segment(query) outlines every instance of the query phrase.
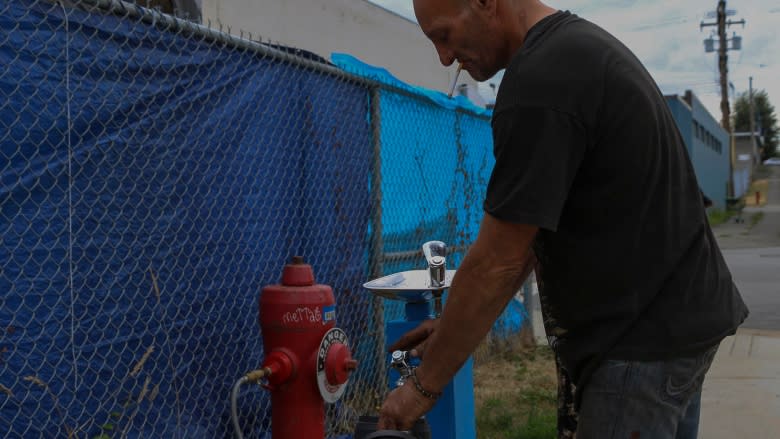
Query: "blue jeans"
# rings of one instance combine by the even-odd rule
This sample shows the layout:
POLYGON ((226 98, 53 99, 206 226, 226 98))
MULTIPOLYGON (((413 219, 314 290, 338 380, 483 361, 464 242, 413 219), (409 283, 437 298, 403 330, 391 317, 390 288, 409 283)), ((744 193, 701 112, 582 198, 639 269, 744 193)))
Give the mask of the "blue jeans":
POLYGON ((661 361, 634 361, 608 360, 598 367, 585 387, 580 407, 576 439, 696 439, 698 431, 702 383, 716 353, 718 345, 698 355, 661 361))

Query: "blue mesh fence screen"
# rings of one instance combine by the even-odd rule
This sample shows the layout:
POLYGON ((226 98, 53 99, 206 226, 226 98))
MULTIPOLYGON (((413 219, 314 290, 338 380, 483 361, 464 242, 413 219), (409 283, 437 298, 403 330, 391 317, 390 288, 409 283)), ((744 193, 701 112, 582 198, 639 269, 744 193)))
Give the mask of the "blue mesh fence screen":
MULTIPOLYGON (((262 286, 279 283, 282 268, 292 255, 302 255, 313 267, 317 281, 331 285, 336 296, 338 325, 347 333, 360 368, 352 375, 345 397, 327 409, 327 436, 349 435, 358 415, 373 410, 386 391, 381 357, 382 321, 400 317, 398 304, 374 298, 361 287, 371 276, 422 267, 421 243, 436 238, 450 245, 454 269, 477 232, 484 192, 492 165, 489 114, 465 103, 375 77, 334 57, 343 70, 304 52, 234 37, 156 12, 114 1, 57 3, 40 0, 1 1, 0 6, 0 174, 0 427, 4 437, 230 437, 229 394, 235 379, 262 363, 263 349, 258 322, 258 297, 262 286), (381 201, 372 185, 371 170, 381 168, 381 201), (372 248, 375 224, 382 224, 381 249, 372 248), (380 205, 383 218, 372 223, 380 205)), ((243 392, 238 409, 246 437, 267 437, 270 431, 270 397, 260 388, 243 392)), ((522 314, 511 307, 499 323, 520 324, 522 314)))

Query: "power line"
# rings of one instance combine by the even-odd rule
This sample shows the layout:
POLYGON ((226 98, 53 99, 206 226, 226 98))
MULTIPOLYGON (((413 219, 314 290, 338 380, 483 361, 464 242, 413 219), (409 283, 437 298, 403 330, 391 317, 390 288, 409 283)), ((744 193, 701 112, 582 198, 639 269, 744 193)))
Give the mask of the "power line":
POLYGON ((689 23, 687 22, 695 16, 690 15, 686 16, 681 16, 670 18, 660 21, 651 23, 641 24, 630 29, 630 31, 640 31, 647 30, 674 25, 689 23))

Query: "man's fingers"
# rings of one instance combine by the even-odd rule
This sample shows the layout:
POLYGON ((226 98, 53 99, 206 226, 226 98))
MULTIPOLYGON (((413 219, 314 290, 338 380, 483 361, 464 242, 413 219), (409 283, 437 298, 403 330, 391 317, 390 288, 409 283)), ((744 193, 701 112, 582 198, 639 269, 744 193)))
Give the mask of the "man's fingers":
POLYGON ((391 418, 383 416, 380 416, 380 417, 377 424, 377 430, 396 430, 395 425, 395 424, 391 418))
POLYGON ((427 338, 427 329, 419 327, 408 332, 403 335, 394 343, 388 348, 388 351, 405 350, 418 344, 426 338, 427 338))
POLYGON ((390 392, 379 411, 379 418, 377 424, 377 431, 384 430, 410 430, 418 419, 432 408, 434 401, 423 396, 412 386, 407 384, 397 388, 390 392))
POLYGON ((408 352, 412 356, 410 357, 418 358, 422 359, 424 352, 426 344, 425 342, 419 344, 408 352))
POLYGON ((413 330, 409 331, 403 335, 387 349, 390 352, 397 350, 407 350, 415 347, 419 345, 429 337, 433 330, 437 321, 435 320, 426 320, 413 330))

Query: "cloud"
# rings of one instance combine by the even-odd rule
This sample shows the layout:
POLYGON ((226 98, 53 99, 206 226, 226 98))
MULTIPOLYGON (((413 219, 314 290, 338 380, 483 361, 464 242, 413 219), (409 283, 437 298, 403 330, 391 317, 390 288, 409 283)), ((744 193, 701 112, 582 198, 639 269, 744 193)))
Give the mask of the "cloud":
MULTIPOLYGON (((707 12, 713 11, 716 4, 706 5, 700 2, 685 2, 674 0, 655 0, 637 1, 632 8, 619 7, 620 2, 612 2, 606 7, 602 2, 580 0, 571 2, 574 13, 580 6, 588 14, 587 18, 608 30, 630 47, 648 69, 665 93, 683 93, 687 88, 697 94, 715 119, 721 119, 719 75, 717 53, 705 53, 703 41, 717 28, 713 27, 699 27, 702 22, 708 23, 716 21, 706 17, 707 12)), ((780 46, 776 24, 780 18, 780 7, 761 0, 743 0, 736 6, 729 5, 728 9, 736 9, 736 14, 729 17, 732 21, 746 20, 744 28, 740 25, 730 26, 727 30, 728 38, 735 34, 742 37, 742 50, 727 52, 729 73, 728 79, 735 89, 730 90, 730 100, 733 105, 733 92, 740 93, 748 89, 750 75, 754 80, 754 88, 767 90, 771 102, 780 104, 780 85, 775 78, 780 78, 780 67, 775 60, 780 60, 780 46)))

